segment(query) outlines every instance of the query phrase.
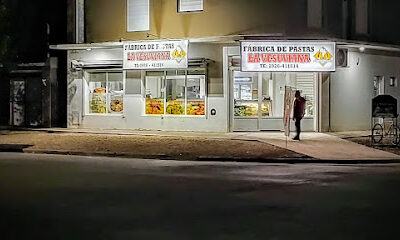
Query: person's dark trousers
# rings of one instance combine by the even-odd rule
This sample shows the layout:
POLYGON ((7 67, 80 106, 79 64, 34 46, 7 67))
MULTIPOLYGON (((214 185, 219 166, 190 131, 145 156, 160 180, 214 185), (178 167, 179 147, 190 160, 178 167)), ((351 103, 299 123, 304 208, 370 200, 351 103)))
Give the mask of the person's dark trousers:
POLYGON ((298 140, 300 139, 301 125, 301 118, 296 118, 295 121, 296 132, 297 134, 294 139, 298 139, 298 140))

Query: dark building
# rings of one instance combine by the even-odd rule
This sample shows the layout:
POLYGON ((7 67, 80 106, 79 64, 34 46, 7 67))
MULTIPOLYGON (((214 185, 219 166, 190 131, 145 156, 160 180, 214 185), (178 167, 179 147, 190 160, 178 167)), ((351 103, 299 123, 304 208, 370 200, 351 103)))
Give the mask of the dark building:
POLYGON ((4 125, 27 126, 64 126, 66 121, 66 83, 56 79, 65 79, 66 74, 65 67, 58 66, 65 66, 66 54, 61 52, 49 53, 49 44, 67 43, 67 0, 52 1, 48 0, 31 1, 27 0, 1 0, 2 14, 2 26, 1 41, 5 44, 1 45, 3 54, 1 58, 2 72, 2 86, 0 94, 0 124, 4 125))

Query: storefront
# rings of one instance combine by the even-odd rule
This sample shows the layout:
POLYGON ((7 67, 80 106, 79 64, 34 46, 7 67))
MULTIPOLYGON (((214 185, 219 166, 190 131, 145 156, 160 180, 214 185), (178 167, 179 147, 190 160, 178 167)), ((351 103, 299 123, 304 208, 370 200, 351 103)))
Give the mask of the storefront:
POLYGON ((320 72, 328 73, 335 70, 335 43, 329 42, 295 41, 297 42, 283 41, 243 41, 240 47, 233 47, 228 50, 230 85, 230 103, 231 114, 230 119, 232 131, 283 130, 284 91, 286 86, 299 90, 306 101, 306 110, 304 119, 302 124, 305 131, 318 131, 320 102, 319 101, 319 92, 320 72))
POLYGON ((286 86, 299 90, 306 101, 306 111, 302 126, 304 131, 368 130, 370 126, 370 101, 376 94, 378 81, 383 86, 381 93, 389 93, 398 98, 399 94, 397 80, 400 73, 397 67, 400 63, 400 57, 392 56, 395 49, 361 52, 358 45, 352 45, 345 43, 337 44, 327 41, 246 41, 226 43, 176 40, 178 41, 144 41, 140 42, 64 45, 58 49, 68 50, 68 127, 75 128, 127 129, 142 130, 191 131, 213 132, 283 130, 284 91, 286 86), (336 48, 346 49, 346 65, 337 67, 335 61, 336 48), (168 55, 163 51, 155 53, 157 45, 170 46, 168 55), (181 42, 188 42, 183 47, 181 42), (169 60, 166 65, 163 59, 169 60))
POLYGON ((215 56, 215 48, 221 47, 201 44, 198 46, 192 45, 190 51, 188 41, 182 40, 168 41, 155 41, 127 42, 120 45, 95 48, 78 49, 70 50, 68 55, 70 66, 68 73, 68 127, 119 129, 191 131, 227 132, 226 101, 222 92, 223 84, 216 76, 216 64, 210 63, 215 56))

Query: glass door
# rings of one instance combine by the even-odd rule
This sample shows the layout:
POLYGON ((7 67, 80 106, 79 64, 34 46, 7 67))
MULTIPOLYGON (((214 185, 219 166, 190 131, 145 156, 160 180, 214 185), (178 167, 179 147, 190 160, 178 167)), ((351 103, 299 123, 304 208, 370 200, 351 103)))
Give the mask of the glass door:
POLYGON ((290 86, 300 91, 302 96, 306 99, 306 106, 305 117, 303 122, 304 130, 310 131, 314 131, 315 127, 314 118, 315 120, 315 85, 317 77, 316 73, 296 73, 248 72, 241 72, 235 69, 231 71, 231 131, 257 131, 268 130, 279 131, 283 129, 283 120, 284 98, 285 86, 290 86))
POLYGON ((232 85, 233 104, 232 109, 233 107, 233 127, 232 125, 233 131, 256 131, 259 129, 258 124, 258 120, 261 115, 260 111, 259 86, 259 79, 257 73, 252 73, 236 71, 232 71, 232 85))

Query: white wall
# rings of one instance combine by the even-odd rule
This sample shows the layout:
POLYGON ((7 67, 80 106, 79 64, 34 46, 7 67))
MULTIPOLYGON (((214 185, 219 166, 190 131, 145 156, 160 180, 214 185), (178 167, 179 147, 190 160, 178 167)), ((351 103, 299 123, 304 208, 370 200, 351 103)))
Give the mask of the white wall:
POLYGON ((374 76, 384 76, 386 92, 393 95, 400 101, 400 87, 388 87, 390 76, 400 78, 400 58, 387 56, 366 54, 358 52, 349 52, 349 68, 337 68, 335 72, 331 74, 330 96, 331 112, 330 114, 331 118, 330 125, 332 131, 369 130, 371 126, 371 101, 374 96, 373 85, 374 76))

